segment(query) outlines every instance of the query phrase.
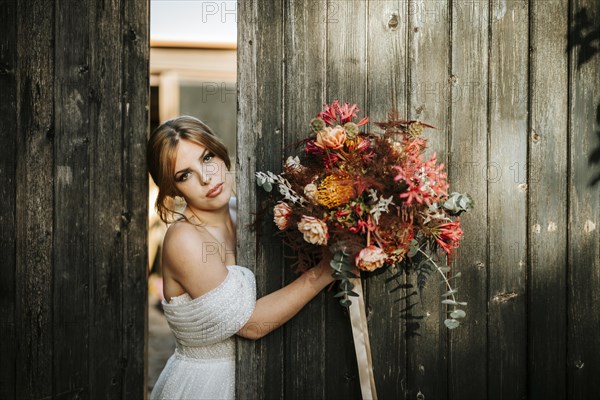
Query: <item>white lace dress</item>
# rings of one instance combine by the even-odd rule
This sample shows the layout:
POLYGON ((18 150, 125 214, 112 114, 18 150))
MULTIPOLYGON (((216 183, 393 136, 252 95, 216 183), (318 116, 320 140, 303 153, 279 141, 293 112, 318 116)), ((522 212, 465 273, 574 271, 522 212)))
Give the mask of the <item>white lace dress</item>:
POLYGON ((170 302, 162 301, 165 316, 176 339, 176 350, 167 362, 151 394, 151 400, 200 399, 233 399, 235 394, 235 342, 233 336, 250 318, 256 302, 256 288, 254 275, 249 269, 239 266, 228 266, 228 274, 220 285, 200 297, 193 299, 186 293, 172 298, 170 302))

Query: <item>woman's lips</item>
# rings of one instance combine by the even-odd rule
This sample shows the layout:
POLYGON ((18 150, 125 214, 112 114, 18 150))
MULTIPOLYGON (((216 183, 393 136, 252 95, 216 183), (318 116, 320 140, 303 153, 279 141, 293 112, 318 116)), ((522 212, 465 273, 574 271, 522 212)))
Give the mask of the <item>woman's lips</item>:
POLYGON ((218 184, 207 192, 206 197, 213 198, 217 196, 221 193, 223 187, 223 183, 219 183, 221 184, 218 184))

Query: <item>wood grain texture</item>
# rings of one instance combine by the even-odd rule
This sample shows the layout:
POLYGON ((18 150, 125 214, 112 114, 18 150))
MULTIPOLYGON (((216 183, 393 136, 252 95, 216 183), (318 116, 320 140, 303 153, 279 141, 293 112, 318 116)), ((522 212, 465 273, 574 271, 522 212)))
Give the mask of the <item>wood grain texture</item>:
POLYGON ((53 272, 54 278, 53 306, 54 310, 54 363, 53 367, 54 393, 70 393, 82 396, 90 396, 88 383, 90 366, 88 362, 89 291, 89 230, 85 228, 89 218, 89 208, 82 205, 80 193, 89 193, 89 105, 88 96, 89 18, 86 1, 75 4, 59 1, 56 5, 56 24, 55 43, 58 48, 70 48, 71 51, 56 52, 55 65, 55 172, 54 198, 59 206, 54 208, 55 231, 53 272))
POLYGON ((488 221, 487 202, 487 182, 484 174, 488 161, 487 146, 488 123, 487 119, 488 107, 487 97, 488 81, 488 34, 489 10, 487 2, 453 1, 451 12, 452 83, 451 94, 451 139, 448 150, 450 169, 449 178, 454 190, 469 193, 475 201, 475 209, 460 220, 465 234, 463 246, 458 250, 454 267, 456 271, 461 271, 462 275, 455 284, 460 286, 458 299, 467 302, 467 318, 458 330, 450 333, 450 365, 448 397, 458 399, 478 399, 487 395, 487 304, 488 237, 485 226, 488 221))
POLYGON ((95 200, 90 203, 90 224, 95 227, 90 233, 90 301, 89 364, 95 370, 90 376, 90 393, 105 399, 119 398, 124 384, 124 351, 121 347, 124 332, 121 326, 123 315, 123 294, 122 290, 124 250, 123 219, 123 167, 122 151, 123 108, 122 99, 123 93, 122 70, 123 66, 122 49, 124 37, 122 14, 122 2, 115 0, 107 3, 99 3, 90 10, 91 29, 90 34, 90 131, 95 133, 90 142, 90 168, 89 197, 95 200))
MULTIPOLYGON (((590 49, 580 45, 575 47, 570 53, 569 69, 570 73, 569 146, 568 201, 569 207, 568 222, 568 271, 567 282, 568 286, 567 355, 566 365, 567 377, 567 398, 577 400, 595 398, 600 391, 600 336, 594 333, 600 331, 600 313, 598 313, 598 302, 600 296, 600 184, 589 186, 593 176, 599 172, 599 165, 591 166, 588 161, 593 149, 600 147, 600 64, 600 52, 591 53, 590 49), (579 67, 579 61, 588 55, 592 57, 579 67)), ((583 11, 587 15, 589 23, 583 32, 579 31, 586 40, 590 40, 593 31, 600 32, 600 5, 597 1, 580 0, 571 2, 571 28, 577 26, 583 11)), ((574 41, 575 37, 571 33, 570 40, 574 41)))
MULTIPOLYGON (((294 0, 289 0, 284 2, 284 57, 285 61, 284 78, 284 117, 282 133, 283 145, 283 156, 300 154, 303 150, 294 146, 310 134, 309 122, 321 109, 320 105, 325 103, 326 71, 325 59, 326 55, 326 19, 327 11, 326 2, 309 2, 294 0)), ((284 398, 320 399, 325 397, 325 367, 329 359, 335 357, 327 354, 325 343, 326 330, 330 329, 325 317, 325 302, 332 300, 329 293, 322 293, 298 313, 284 328, 285 341, 284 398)), ((288 283, 297 278, 298 274, 291 270, 289 261, 285 267, 285 282, 288 283)), ((280 242, 280 238, 274 237, 271 241, 280 242)))
MULTIPOLYGON (((362 105, 366 103, 367 64, 366 59, 367 54, 366 29, 362 28, 367 22, 367 1, 353 2, 350 7, 346 2, 332 1, 327 1, 327 16, 326 101, 330 103, 336 100, 362 105)), ((360 391, 356 358, 353 342, 350 321, 346 310, 340 306, 338 302, 330 296, 326 304, 326 316, 327 326, 325 347, 327 354, 336 361, 327 363, 325 373, 325 382, 329 382, 325 388, 325 398, 344 398, 349 399, 360 398, 360 391)))
POLYGON ((52 395, 52 359, 53 355, 52 308, 53 209, 54 205, 53 190, 53 160, 54 56, 53 44, 54 14, 53 1, 38 1, 18 2, 17 15, 17 111, 18 125, 15 133, 17 140, 16 158, 16 291, 15 296, 17 321, 16 330, 18 340, 16 344, 16 398, 43 398, 52 395))
MULTIPOLYGON (((259 135, 257 108, 258 97, 256 88, 257 36, 256 27, 251 23, 259 17, 256 2, 252 1, 240 2, 238 9, 238 45, 237 49, 238 65, 238 98, 236 164, 236 183, 238 204, 237 221, 237 237, 245 239, 237 241, 236 258, 238 264, 253 268, 256 273, 257 236, 255 231, 246 229, 253 223, 252 215, 257 209, 257 198, 255 186, 256 158, 256 139, 259 135)), ((265 361, 261 356, 262 352, 262 343, 238 338, 236 349, 236 397, 243 399, 253 399, 262 397, 264 381, 261 376, 251 372, 263 369, 265 361)), ((259 287, 257 281, 257 289, 264 293, 264 287, 259 287)))
POLYGON ((123 385, 121 392, 121 399, 144 399, 146 390, 147 352, 147 300, 147 287, 148 262, 146 237, 148 229, 148 196, 142 195, 148 192, 148 179, 144 167, 146 163, 146 145, 149 128, 150 115, 149 110, 149 46, 150 36, 149 15, 149 2, 128 2, 124 4, 122 29, 120 33, 124 38, 121 50, 123 59, 121 117, 123 121, 123 127, 121 132, 123 173, 122 185, 123 197, 121 220, 123 239, 122 279, 121 290, 123 294, 121 328, 123 332, 121 340, 123 385))
MULTIPOLYGON (((407 86, 408 118, 421 120, 436 127, 436 129, 425 129, 423 137, 428 140, 427 158, 436 153, 439 162, 448 165, 448 143, 450 139, 450 109, 452 99, 450 95, 451 82, 449 78, 450 62, 450 3, 446 1, 427 2, 423 1, 410 1, 408 5, 408 51, 409 57, 407 86)), ((408 276, 407 281, 420 295, 407 298, 406 308, 412 307, 410 312, 412 327, 406 329, 408 359, 407 364, 407 399, 416 398, 419 393, 427 398, 445 399, 447 395, 448 374, 447 357, 447 342, 448 332, 443 322, 446 317, 446 307, 441 304, 441 294, 447 291, 441 284, 438 272, 431 273, 423 290, 418 291, 417 278, 415 274, 408 276)), ((454 190, 463 190, 457 184, 454 190)), ((461 286, 462 282, 458 281, 454 284, 461 286)))
POLYGON ((490 9, 490 77, 488 94, 489 112, 488 164, 486 170, 488 197, 489 242, 488 347, 488 399, 524 399, 527 395, 527 382, 523 367, 527 362, 527 266, 526 240, 527 236, 527 160, 528 136, 528 39, 529 23, 527 2, 503 1, 492 1, 490 9))
POLYGON ((0 260, 2 260, 2 278, 0 282, 0 318, 0 334, 3 339, 0 343, 0 398, 13 399, 15 395, 17 349, 15 345, 16 341, 16 317, 15 313, 16 299, 16 195, 17 131, 17 51, 17 7, 15 2, 0 2, 0 20, 5 21, 0 27, 0 92, 2 96, 0 103, 0 186, 0 197, 3 202, 0 212, 0 260))
POLYGON ((565 207, 567 203, 568 143, 567 131, 568 127, 568 75, 567 53, 568 5, 565 1, 532 1, 530 5, 530 108, 529 189, 529 264, 528 375, 529 385, 528 394, 529 398, 561 399, 566 398, 566 379, 565 368, 566 358, 566 276, 567 250, 567 224, 565 207))
MULTIPOLYGON (((256 188, 255 171, 280 171, 281 165, 282 144, 283 42, 283 1, 268 3, 257 1, 241 2, 238 11, 238 70, 238 137, 236 174, 239 200, 238 217, 238 237, 245 237, 244 241, 238 241, 237 254, 239 263, 254 269, 257 282, 257 296, 261 297, 281 287, 283 280, 283 266, 281 262, 281 246, 273 241, 273 227, 266 225, 255 232, 249 230, 249 225, 254 222, 254 216, 267 195, 256 188)), ((283 329, 279 329, 259 341, 238 340, 237 367, 237 397, 244 399, 267 398, 278 398, 283 395, 283 329)))

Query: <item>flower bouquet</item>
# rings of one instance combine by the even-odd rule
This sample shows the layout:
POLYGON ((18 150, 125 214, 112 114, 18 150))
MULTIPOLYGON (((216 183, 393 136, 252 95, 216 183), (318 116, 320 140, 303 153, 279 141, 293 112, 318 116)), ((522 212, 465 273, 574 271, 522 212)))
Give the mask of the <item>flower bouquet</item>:
POLYGON ((360 131, 368 121, 368 116, 356 122, 358 109, 356 105, 335 101, 310 121, 311 135, 300 143, 305 148, 300 157, 287 157, 282 173, 260 172, 256 174, 257 184, 270 193, 277 186, 279 194, 272 196, 274 220, 286 244, 295 250, 297 258, 295 267, 301 271, 313 264, 323 246, 327 246, 333 254, 331 265, 334 277, 339 281, 339 290, 335 295, 343 306, 352 308, 352 297, 356 297, 361 303, 364 325, 361 329, 366 333, 366 325, 357 270, 368 272, 390 268, 396 277, 403 272, 415 272, 420 290, 424 287, 427 276, 436 271, 442 275, 447 289, 441 301, 450 307, 445 323, 450 330, 460 325, 459 320, 467 315, 459 307, 467 304, 456 300, 456 289, 452 288, 448 276, 450 269, 443 261, 444 255, 449 265, 463 235, 458 215, 472 207, 472 200, 467 194, 448 193, 449 186, 443 164, 438 164, 435 153, 430 158, 424 155, 428 143, 423 137, 423 128, 434 128, 422 122, 400 120, 396 113, 391 113, 387 122, 376 123, 384 132, 377 134, 360 131))
MULTIPOLYGON (((334 254, 331 264, 335 276, 340 282, 340 290, 336 295, 344 307, 351 304, 350 297, 355 296, 350 278, 355 278, 354 267, 364 271, 373 271, 382 268, 403 268, 421 275, 420 279, 436 269, 442 274, 448 290, 444 295, 443 303, 454 307, 465 304, 455 300, 455 292, 447 278, 449 268, 441 265, 441 256, 446 255, 449 264, 463 234, 458 216, 472 207, 472 200, 467 194, 448 193, 447 175, 442 164, 438 164, 435 154, 428 158, 423 155, 428 143, 422 136, 423 128, 434 128, 422 122, 398 120, 392 113, 388 122, 375 124, 385 131, 380 134, 366 134, 359 129, 368 122, 368 116, 355 123, 357 106, 335 101, 321 112, 310 123, 313 134, 303 141, 304 151, 302 161, 298 156, 287 158, 281 174, 257 172, 257 183, 269 192, 277 185, 280 195, 273 209, 275 223, 284 236, 284 242, 298 252, 297 269, 305 269, 320 246, 328 246, 334 254)), ((459 326, 457 319, 465 316, 455 308, 445 323, 449 329, 459 326)))

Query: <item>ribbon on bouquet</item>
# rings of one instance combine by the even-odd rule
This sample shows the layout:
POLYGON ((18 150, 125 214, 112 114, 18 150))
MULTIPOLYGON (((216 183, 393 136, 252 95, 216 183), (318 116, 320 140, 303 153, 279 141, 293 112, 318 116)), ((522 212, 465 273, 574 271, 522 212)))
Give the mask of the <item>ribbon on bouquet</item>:
POLYGON ((359 295, 352 300, 352 302, 349 308, 349 313, 353 336, 355 349, 357 360, 362 397, 363 400, 376 400, 377 398, 374 376, 367 322, 363 291, 360 276, 356 279, 353 279, 354 286, 353 290, 359 295))

